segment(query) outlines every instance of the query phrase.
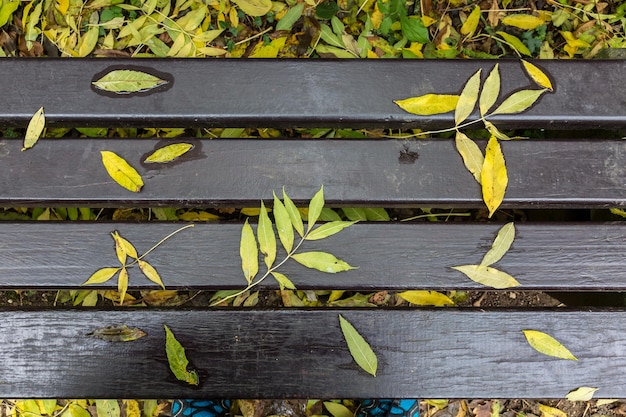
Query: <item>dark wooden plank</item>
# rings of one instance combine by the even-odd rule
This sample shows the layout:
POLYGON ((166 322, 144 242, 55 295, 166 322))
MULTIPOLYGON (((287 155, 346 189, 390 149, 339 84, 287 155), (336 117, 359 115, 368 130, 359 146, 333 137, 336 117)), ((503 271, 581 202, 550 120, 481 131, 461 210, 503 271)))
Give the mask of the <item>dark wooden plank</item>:
MULTIPOLYGON (((493 224, 357 224, 328 239, 303 243, 302 251, 322 250, 332 253, 360 269, 331 275, 309 270, 290 260, 280 268, 300 289, 352 289, 364 291, 378 289, 485 289, 449 267, 458 265, 479 263, 489 248, 500 226, 493 224)), ((178 228, 180 224, 139 224, 70 222, 62 223, 0 223, 0 288, 74 288, 83 282, 97 269, 118 264, 109 232, 116 229, 143 253, 164 237, 178 228)), ((517 237, 511 249, 496 266, 516 277, 524 289, 573 291, 592 290, 626 290, 626 223, 604 224, 517 224, 517 237)), ((168 288, 220 289, 244 287, 245 283, 241 270, 239 254, 240 224, 197 224, 194 228, 183 231, 159 247, 146 258, 157 268, 168 288)), ((130 284, 135 288, 157 288, 135 268, 130 270, 130 284)), ((265 288, 277 288, 271 277, 265 283, 265 288)), ((113 279, 106 288, 115 288, 116 283, 113 279)))
MULTIPOLYGON (((172 142, 140 139, 97 140, 43 140, 28 152, 21 152, 21 141, 5 139, 0 142, 2 157, 0 206, 86 206, 90 207, 157 206, 221 206, 234 207, 257 206, 259 199, 271 199, 273 190, 280 191, 283 186, 294 200, 308 201, 323 183, 328 203, 337 206, 484 207, 479 186, 466 169, 451 140, 422 140, 409 142, 389 140, 186 140, 196 146, 192 152, 171 164, 141 164, 154 149, 172 142), (100 150, 113 150, 139 170, 146 184, 140 193, 132 193, 117 185, 108 175, 101 162, 100 150), (415 152, 417 159, 405 158, 406 152, 415 152)), ((509 184, 502 208, 614 207, 626 205, 626 142, 619 140, 586 141, 582 140, 508 141, 502 144, 509 173, 509 184)))
MULTIPOLYGON (((496 62, 475 60, 335 60, 142 60, 98 59, 75 60, 59 59, 4 59, 0 61, 0 78, 12 81, 3 85, 2 95, 12 102, 0 110, 0 125, 25 125, 38 107, 45 106, 48 126, 136 126, 187 127, 191 126, 276 127, 379 127, 394 128, 409 127, 438 128, 452 126, 453 114, 420 117, 404 113, 392 101, 428 93, 457 94, 474 71, 483 68, 483 79, 496 62), (169 87, 152 93, 111 97, 91 88, 92 81, 109 70, 129 67, 162 73, 172 81, 169 87)), ((545 95, 537 106, 521 115, 502 115, 492 119, 503 128, 605 128, 626 126, 626 113, 622 99, 626 94, 626 85, 622 82, 626 74, 626 62, 617 61, 542 61, 537 63, 550 74, 556 89, 555 93, 545 95)), ((523 71, 518 60, 504 61, 499 61, 502 78, 502 97, 522 88, 537 88, 523 71)))
POLYGON ((135 309, 122 311, 0 311, 0 343, 11 348, 0 350, 0 395, 4 398, 35 398, 56 397, 79 398, 293 398, 370 398, 374 397, 447 398, 563 398, 571 389, 582 386, 599 387, 598 395, 613 398, 626 397, 626 335, 626 310, 579 312, 559 310, 520 311, 415 310, 280 310, 162 311, 135 309), (186 348, 189 359, 199 372, 201 383, 196 389, 177 382, 169 371, 165 356, 163 324, 167 324, 186 348), (380 361, 377 376, 373 377, 358 368, 352 361, 339 327, 338 314, 349 320, 373 347, 380 361), (522 329, 541 330, 555 336, 579 358, 578 362, 552 358, 536 352, 525 341, 522 329), (148 336, 133 342, 117 343, 86 337, 88 333, 109 323, 141 327, 148 336))

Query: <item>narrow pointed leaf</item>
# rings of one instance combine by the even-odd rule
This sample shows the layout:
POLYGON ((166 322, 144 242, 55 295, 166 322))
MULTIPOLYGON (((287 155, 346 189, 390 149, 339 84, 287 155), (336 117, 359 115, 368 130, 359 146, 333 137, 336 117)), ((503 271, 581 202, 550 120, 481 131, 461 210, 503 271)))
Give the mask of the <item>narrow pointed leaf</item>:
POLYGON ((282 245, 286 252, 290 253, 293 247, 294 239, 294 235, 293 226, 288 212, 283 203, 278 198, 274 192, 273 212, 277 231, 282 245))
POLYGON ((516 27, 525 30, 531 30, 536 28, 546 23, 540 18, 532 15, 526 14, 512 14, 502 19, 502 23, 506 25, 516 27))
POLYGON ((242 230, 240 246, 240 255, 242 263, 242 269, 244 276, 248 283, 252 282, 252 281, 257 274, 259 269, 258 260, 258 249, 253 230, 246 219, 242 230))
POLYGON ((496 137, 497 139, 502 140, 521 139, 521 137, 517 137, 513 138, 509 137, 505 134, 500 131, 494 124, 486 120, 484 122, 486 128, 490 133, 492 135, 496 137))
POLYGON ((126 94, 147 91, 157 87, 168 83, 168 81, 163 80, 153 75, 134 70, 115 70, 108 73, 98 80, 92 83, 95 87, 103 90, 120 94, 126 94))
POLYGON ((122 269, 118 267, 105 267, 98 270, 91 275, 88 280, 83 283, 82 285, 98 284, 103 283, 109 280, 114 277, 117 272, 122 269))
POLYGON ((588 387, 580 387, 571 391, 566 395, 566 399, 570 401, 590 401, 593 397, 598 388, 588 387))
MULTIPOLYGON (((42 106, 32 117, 28 125, 24 139, 22 151, 32 148, 37 142, 41 136, 43 132, 45 125, 45 120, 44 109, 42 106)), ((19 4, 19 1, 14 3, 19 4)))
POLYGON ((364 210, 366 217, 367 221, 390 221, 390 217, 386 210, 383 208, 365 208, 364 210))
POLYGON ((286 209, 288 213, 293 226, 296 231, 300 236, 304 236, 304 228, 301 215, 298 209, 290 198, 289 198, 284 189, 283 190, 283 202, 286 209))
POLYGON ((144 184, 142 179, 138 172, 122 158, 116 154, 110 151, 101 151, 102 162, 110 177, 121 186, 133 192, 139 192, 144 184))
POLYGON ((272 266, 276 258, 276 240, 272 224, 270 220, 266 209, 263 202, 261 200, 261 206, 257 231, 259 246, 260 250, 264 257, 264 261, 268 269, 272 266))
POLYGON ((369 344, 367 342, 359 333, 350 322, 345 319, 342 315, 339 315, 340 326, 350 352, 354 360, 360 367, 371 375, 376 376, 378 361, 376 356, 369 344))
POLYGON ((160 276, 157 271, 152 265, 147 262, 142 260, 138 260, 139 267, 143 274, 151 281, 155 283, 165 290, 164 284, 160 276))
POLYGON ((577 361, 578 360, 569 350, 553 337, 546 333, 535 330, 522 330, 528 342, 533 349, 548 356, 564 359, 577 361))
POLYGON ((481 116, 485 116, 485 115, 491 108, 497 100, 500 92, 500 88, 501 82, 499 71, 499 64, 496 64, 487 77, 484 84, 480 95, 479 104, 479 108, 481 116))
POLYGON ((481 173, 481 180, 483 199, 489 211, 489 217, 491 217, 503 201, 508 183, 507 171, 503 154, 498 140, 493 135, 490 139, 486 148, 483 166, 481 173))
POLYGON ((306 240, 319 240, 331 236, 352 225, 356 223, 356 221, 332 221, 324 224, 318 227, 306 235, 306 240))
POLYGON ((126 294, 128 287, 129 278, 127 268, 123 267, 120 272, 118 278, 118 291, 120 295, 120 305, 123 304, 126 294))
POLYGON ((544 405, 545 404, 539 404, 539 408, 541 415, 541 417, 568 417, 566 413, 561 410, 560 409, 544 405))
POLYGON ((112 342, 126 342, 133 341, 146 336, 146 333, 142 330, 136 327, 129 327, 126 325, 113 325, 99 328, 87 334, 89 336, 112 342))
POLYGON ((454 305, 454 302, 447 296, 439 292, 435 291, 411 290, 413 291, 405 291, 398 294, 401 298, 413 304, 418 305, 424 305, 441 306, 454 305))
POLYGON ((183 155, 192 149, 194 145, 187 143, 178 143, 174 144, 168 145, 158 149, 155 151, 144 160, 145 163, 166 163, 170 162, 183 155))
POLYGON ((175 337, 167 325, 163 325, 166 333, 166 353, 170 369, 176 378, 191 385, 198 385, 199 381, 197 373, 192 370, 188 370, 189 362, 186 355, 185 349, 179 341, 175 337))
POLYGON ((520 284, 515 278, 504 272, 491 267, 487 267, 478 265, 463 265, 451 267, 463 273, 474 282, 497 289, 505 289, 519 286, 520 284))
POLYGON ((85 57, 91 53, 94 49, 96 47, 99 35, 99 26, 93 26, 85 33, 80 42, 78 53, 78 57, 85 57))
POLYGON ((523 112, 532 106, 546 90, 542 89, 543 90, 521 90, 512 94, 499 106, 490 114, 491 116, 499 114, 513 114, 523 112))
POLYGON ((471 114, 474 109, 479 96, 481 69, 480 69, 473 75, 472 75, 465 85, 462 91, 455 109, 455 125, 458 126, 471 114))
POLYGON ((474 33, 477 27, 480 20, 481 12, 480 6, 476 5, 461 27, 460 31, 462 35, 470 35, 474 33))
POLYGON ((119 235, 116 231, 112 233, 112 236, 115 242, 115 249, 118 260, 123 267, 126 263, 127 257, 127 253, 124 246, 121 244, 119 235))
POLYGON ((506 224, 499 230, 490 250, 486 253, 481 262, 480 266, 489 266, 497 262, 506 254, 514 240, 515 234, 515 227, 513 221, 506 224))
POLYGON ((323 185, 318 192, 314 196, 311 200, 309 204, 308 211, 308 219, 307 230, 310 231, 319 217, 323 208, 325 203, 324 198, 323 185))
POLYGON ((524 68, 528 74, 538 86, 548 89, 549 91, 553 91, 553 87, 549 77, 539 68, 533 64, 527 61, 522 60, 522 65, 523 63, 524 68))
POLYGON ((329 411, 332 417, 354 417, 354 413, 344 405, 339 403, 329 401, 325 401, 324 404, 325 408, 329 411))
POLYGON ((446 113, 453 111, 456 107, 459 100, 459 95, 430 94, 399 100, 394 100, 394 103, 407 112, 418 115, 430 115, 446 113))
POLYGON ((459 131, 457 131, 455 141, 457 149, 463 160, 465 166, 474 177, 479 184, 481 183, 481 174, 484 162, 484 157, 478 145, 466 135, 459 131))
POLYGON ((291 257, 299 263, 309 268, 318 270, 322 272, 331 273, 335 273, 350 270, 356 268, 341 260, 337 259, 334 255, 324 252, 304 252, 302 253, 295 254, 291 257))
POLYGON ((277 272, 272 272, 272 275, 276 280, 279 284, 281 290, 286 289, 295 290, 296 288, 292 281, 288 279, 285 275, 277 272))
POLYGON ((532 56, 528 48, 520 39, 513 35, 511 35, 503 31, 498 31, 497 34, 501 37, 515 50, 521 54, 528 56, 532 56))

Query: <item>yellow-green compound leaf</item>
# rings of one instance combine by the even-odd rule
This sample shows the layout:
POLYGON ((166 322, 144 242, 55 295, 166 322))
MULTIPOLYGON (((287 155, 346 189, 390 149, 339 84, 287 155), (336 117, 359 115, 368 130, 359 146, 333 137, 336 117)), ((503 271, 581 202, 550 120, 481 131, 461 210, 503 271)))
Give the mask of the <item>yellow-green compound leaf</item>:
POLYGON ((461 27, 460 31, 462 35, 470 35, 474 33, 477 27, 480 20, 481 10, 479 6, 475 6, 474 8, 461 27))
POLYGON ((324 252, 305 252, 296 254, 291 257, 299 263, 309 268, 318 270, 322 272, 330 273, 334 273, 346 271, 357 268, 351 266, 344 261, 337 259, 334 255, 324 252))
POLYGON ((481 183, 481 174, 484 162, 484 157, 478 145, 466 135, 458 130, 457 132, 455 141, 457 149, 463 160, 464 164, 468 170, 474 177, 479 184, 481 183))
POLYGON ((288 212, 283 203, 278 198, 274 192, 273 197, 273 212, 277 231, 282 245, 286 252, 290 253, 293 247, 294 237, 293 226, 288 212))
POLYGON ((283 199, 284 205, 289 215, 292 224, 297 233, 301 236, 305 235, 304 234, 304 228, 301 215, 298 209, 290 198, 289 198, 284 189, 283 190, 283 199))
POLYGON ((120 272, 119 276, 118 277, 118 290, 120 297, 120 305, 122 305, 128 289, 128 284, 129 278, 127 268, 123 267, 120 272))
POLYGON ((178 380, 183 381, 191 385, 199 385, 199 379, 197 373, 192 370, 188 370, 189 361, 188 361, 185 350, 181 343, 176 338, 167 325, 163 325, 166 333, 166 353, 170 369, 174 375, 178 380))
POLYGON ((168 81, 159 78, 153 75, 144 72, 133 70, 113 70, 105 75, 97 81, 91 82, 95 87, 107 91, 119 94, 125 94, 148 91, 155 88, 168 83, 168 81))
POLYGON ((528 74, 538 86, 548 89, 549 91, 553 91, 553 87, 549 77, 543 71, 533 64, 527 61, 523 60, 522 61, 524 68, 528 74))
POLYGON ((501 140, 522 139, 521 137, 516 137, 512 138, 503 133, 492 123, 486 120, 484 122, 486 128, 490 133, 492 135, 501 140))
POLYGON ((497 289, 505 289, 519 286, 520 284, 515 278, 504 272, 491 267, 487 267, 478 265, 462 265, 453 267, 451 268, 463 273, 474 282, 497 289))
POLYGON ((599 388, 588 387, 580 387, 571 391, 566 395, 566 399, 570 401, 588 401, 592 399, 594 394, 599 388))
POLYGON ((252 281, 257 274, 259 269, 258 260, 258 250, 256 241, 253 230, 246 219, 242 230, 240 246, 240 255, 242 263, 242 269, 244 276, 248 283, 252 282, 252 281))
POLYGON ((360 367, 371 375, 376 376, 378 361, 375 354, 367 342, 358 332, 351 323, 339 315, 340 326, 350 352, 354 360, 360 367))
POLYGON ((122 269, 118 267, 107 267, 99 269, 90 276, 87 281, 85 281, 82 285, 98 284, 103 283, 109 280, 115 276, 115 274, 122 269))
POLYGON ((397 105, 404 110, 409 113, 420 115, 429 115, 447 113, 453 111, 456 107, 460 97, 457 95, 429 94, 425 95, 399 100, 393 100, 397 105))
POLYGON ((152 265, 147 262, 142 260, 138 260, 139 267, 143 274, 151 281, 157 284, 163 289, 165 289, 164 283, 161 278, 157 271, 152 265))
POLYGON ((480 95, 479 104, 479 108, 481 116, 484 116, 495 103, 499 95, 501 82, 499 71, 499 64, 496 64, 489 74, 485 81, 480 95))
POLYGON ((481 182, 483 199, 489 211, 489 217, 491 217, 501 204, 503 200, 508 182, 507 171, 503 154, 498 140, 492 135, 485 150, 485 157, 481 174, 481 182))
POLYGON ((264 261, 268 269, 272 266, 276 258, 276 240, 272 224, 270 220, 266 209, 263 202, 261 200, 261 206, 257 230, 259 248, 264 257, 264 261))
POLYGON ((136 327, 129 327, 126 325, 113 325, 99 328, 87 334, 89 336, 112 342, 125 342, 134 341, 147 335, 144 331, 136 327))
POLYGON ((521 90, 512 94, 499 106, 490 115, 505 114, 510 114, 519 113, 526 110, 532 106, 546 90, 542 89, 543 90, 521 90))
POLYGON ((531 56, 529 49, 524 45, 520 39, 514 36, 502 31, 495 32, 500 36, 512 47, 519 53, 524 55, 531 56))
POLYGON ((439 292, 435 291, 411 290, 413 291, 405 291, 398 294, 401 298, 413 304, 418 305, 424 305, 441 306, 454 305, 454 302, 447 296, 439 292))
POLYGON ((318 192, 314 196, 311 200, 309 204, 308 211, 308 221, 307 230, 310 231, 313 227, 315 223, 319 218, 325 203, 324 196, 323 185, 318 192))
POLYGON ((281 290, 286 289, 288 289, 295 290, 296 288, 292 281, 288 279, 285 275, 277 272, 272 272, 273 277, 275 278, 279 285, 281 290))
POLYGON ((524 14, 512 14, 502 19, 502 23, 506 25, 515 27, 526 30, 531 30, 536 28, 546 23, 538 17, 532 15, 524 14))
POLYGON ((183 155, 192 149, 194 145, 187 143, 176 143, 159 148, 144 160, 145 163, 166 163, 170 162, 183 155))
POLYGON ((548 356, 564 359, 577 361, 578 360, 569 350, 553 337, 546 333, 535 330, 522 330, 527 340, 531 347, 539 352, 548 356))
POLYGON ((111 233, 115 243, 115 248, 118 259, 123 266, 126 262, 126 257, 130 256, 135 259, 138 259, 138 254, 134 245, 124 238, 120 236, 118 232, 116 231, 111 233))
POLYGON ((246 14, 250 16, 263 16, 269 12, 272 8, 272 4, 271 0, 234 0, 234 3, 246 14))
POLYGON ((328 401, 323 403, 325 407, 330 413, 334 417, 354 417, 354 413, 352 411, 342 404, 328 401))
POLYGON ((117 400, 103 400, 97 399, 99 400, 95 400, 96 406, 96 411, 97 417, 120 417, 121 414, 119 405, 117 400))
POLYGON ((513 221, 506 224, 499 230, 490 250, 486 253, 481 262, 480 266, 489 266, 497 262, 506 254, 514 240, 515 234, 515 227, 513 221))
POLYGON ((356 221, 333 221, 324 224, 316 228, 306 235, 306 240, 319 240, 331 236, 352 225, 356 223, 356 221))
MULTIPOLYGON (((43 132, 45 125, 45 120, 44 109, 42 106, 32 117, 29 122, 24 139, 22 151, 32 148, 37 142, 41 136, 43 132)), ((19 1, 14 3, 19 4, 19 1)))
POLYGON ((109 151, 101 151, 102 162, 110 177, 121 186, 132 192, 139 192, 144 184, 142 179, 139 173, 122 158, 113 152, 109 151))
POLYGON ((455 125, 457 126, 461 124, 473 111, 479 96, 481 69, 479 69, 466 83, 462 91, 455 109, 455 125))

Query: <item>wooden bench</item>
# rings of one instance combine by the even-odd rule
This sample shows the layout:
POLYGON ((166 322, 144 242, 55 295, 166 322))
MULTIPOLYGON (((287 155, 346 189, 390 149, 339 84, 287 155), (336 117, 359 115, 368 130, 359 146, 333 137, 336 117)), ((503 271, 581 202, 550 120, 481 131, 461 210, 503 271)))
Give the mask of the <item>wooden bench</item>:
MULTIPOLYGON (((238 309, 184 308, 69 309, 4 308, 0 314, 0 392, 1 398, 538 398, 563 398, 570 390, 583 386, 598 388, 597 398, 626 398, 626 310, 622 308, 406 308, 238 309), (338 314, 348 319, 374 349, 380 364, 375 378, 354 364, 340 330, 338 314), (197 387, 176 381, 166 364, 164 323, 174 332, 201 378, 197 387), (578 362, 541 355, 528 345, 522 332, 528 328, 552 334, 578 358, 578 362), (116 323, 141 328, 148 336, 132 342, 116 343, 85 336, 95 329, 116 323)), ((484 208, 479 185, 464 167, 451 139, 151 139, 122 138, 42 139, 30 150, 21 152, 22 140, 7 138, 0 140, 0 207, 257 207, 261 199, 271 206, 273 191, 284 189, 297 204, 306 204, 323 183, 327 207, 397 207, 484 208), (115 183, 101 165, 101 150, 114 151, 137 169, 146 183, 140 193, 131 193, 115 183), (142 164, 147 154, 169 142, 191 142, 195 149, 172 164, 142 164)), ((0 59, 3 104, 0 108, 0 128, 25 127, 37 109, 44 106, 47 127, 303 127, 393 129, 441 129, 454 125, 452 113, 421 117, 402 111, 392 100, 430 93, 456 94, 479 67, 485 76, 495 63, 488 61, 353 61, 26 59, 0 59), (110 95, 91 87, 95 77, 123 67, 166 76, 170 85, 140 94, 110 95)), ((526 112, 492 118, 499 129, 532 129, 546 133, 544 139, 502 141, 510 181, 502 209, 602 209, 626 206, 626 145, 618 131, 626 127, 624 61, 547 61, 538 63, 551 77, 556 88, 526 112), (575 128, 589 132, 562 133, 575 128)), ((288 261, 280 270, 300 289, 393 290, 485 290, 451 266, 478 263, 489 248, 502 222, 360 222, 325 240, 306 242, 307 250, 327 251, 359 268, 331 276, 288 261)), ((7 289, 77 289, 95 270, 117 263, 110 233, 116 230, 143 252, 186 223, 156 222, 6 222, 0 224, 0 287, 7 289)), ((519 289, 566 292, 626 291, 626 222, 518 222, 514 244, 497 266, 521 282, 519 289)), ((239 289, 245 287, 238 250, 243 223, 205 222, 175 235, 146 258, 159 272, 168 289, 195 290, 239 289)), ((502 95, 522 88, 530 82, 518 61, 500 61, 502 95)), ((159 289, 134 269, 129 272, 131 289, 159 289)), ((113 280, 92 288, 117 289, 113 280)), ((268 279, 261 288, 277 289, 268 279)))

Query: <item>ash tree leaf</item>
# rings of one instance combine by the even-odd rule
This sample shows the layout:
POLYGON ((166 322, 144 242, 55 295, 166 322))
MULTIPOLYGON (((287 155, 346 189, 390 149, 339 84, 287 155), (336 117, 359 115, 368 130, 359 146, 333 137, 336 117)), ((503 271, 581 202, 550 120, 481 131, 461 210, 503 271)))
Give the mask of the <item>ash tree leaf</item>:
POLYGON ((515 36, 502 31, 495 32, 500 36, 515 50, 521 54, 528 56, 532 56, 528 48, 520 39, 515 36))
POLYGON ((260 16, 264 16, 271 10, 272 6, 271 0, 234 0, 234 3, 246 14, 253 17, 260 16))
POLYGON ((481 181, 483 199, 489 211, 489 217, 491 217, 501 204, 503 200, 508 182, 507 171, 503 154, 498 140, 492 135, 486 148, 483 166, 481 172, 481 181))
POLYGON ((309 268, 328 273, 334 273, 346 271, 357 268, 351 266, 344 261, 337 259, 334 255, 324 252, 303 252, 292 255, 293 259, 300 264, 309 268))
POLYGON ((390 221, 390 217, 386 210, 383 208, 365 208, 364 210, 366 217, 367 221, 390 221))
POLYGON ((367 216, 365 210, 366 209, 358 208, 343 208, 341 209, 346 218, 347 218, 351 221, 365 221, 367 220, 367 216))
POLYGON ((180 342, 176 339, 174 335, 167 325, 163 325, 166 333, 166 353, 170 369, 176 378, 191 385, 198 385, 199 381, 197 373, 192 370, 188 370, 189 362, 186 355, 185 349, 180 342))
POLYGON ((110 177, 121 186, 132 192, 139 192, 144 184, 142 178, 138 172, 122 158, 113 152, 109 151, 101 151, 102 162, 110 177))
POLYGON ((465 166, 474 177, 479 184, 481 183, 481 174, 484 162, 484 157, 481 150, 475 142, 462 132, 457 131, 455 141, 456 147, 463 160, 465 166))
POLYGON ((276 272, 272 272, 273 277, 275 278, 279 285, 281 290, 286 289, 295 290, 296 288, 292 281, 287 278, 284 274, 276 272))
POLYGON ((548 90, 542 89, 540 90, 521 90, 512 94, 489 115, 491 116, 501 114, 513 114, 523 112, 532 106, 539 98, 543 94, 548 90))
POLYGON ((305 240, 319 240, 333 235, 352 225, 356 223, 356 221, 333 221, 324 224, 316 228, 307 234, 305 240))
POLYGON ((146 163, 165 163, 170 162, 185 154, 193 148, 193 145, 188 143, 178 143, 165 146, 156 150, 143 161, 146 163))
POLYGON ((125 94, 148 91, 162 85, 168 84, 168 81, 159 78, 155 76, 141 71, 133 70, 113 70, 92 83, 96 88, 118 94, 125 94))
POLYGON ((87 281, 85 281, 82 285, 98 284, 103 283, 109 280, 115 276, 122 268, 118 267, 106 267, 99 269, 90 276, 87 281))
POLYGON ((571 391, 566 395, 566 399, 570 401, 590 401, 593 397, 598 388, 590 387, 580 387, 571 391))
MULTIPOLYGON (((497 139, 502 140, 509 140, 513 139, 500 131, 494 124, 486 120, 485 119, 484 124, 489 133, 497 138, 497 139)), ((520 137, 516 137, 515 139, 520 139, 520 137)))
POLYGON ((418 115, 430 115, 446 113, 454 111, 458 103, 459 99, 459 95, 431 94, 427 94, 425 95, 399 100, 394 100, 394 103, 407 112, 418 115))
POLYGON ((131 258, 138 259, 138 254, 135 247, 126 239, 120 236, 119 232, 115 231, 111 233, 115 243, 115 248, 118 259, 123 266, 126 262, 127 255, 133 257, 131 258))
POLYGON ((258 251, 257 244, 252 227, 249 224, 246 218, 242 231, 240 245, 240 253, 242 269, 244 276, 248 283, 251 283, 254 278, 257 274, 259 269, 258 260, 258 251))
POLYGON ((350 322, 341 315, 339 315, 340 326, 350 352, 356 363, 364 370, 375 377, 376 376, 378 361, 375 353, 367 342, 359 333, 350 322))
POLYGON ((414 290, 406 291, 397 294, 401 297, 401 298, 413 304, 418 305, 424 305, 441 306, 454 305, 454 302, 446 295, 436 291, 414 290))
POLYGON ((478 265, 461 265, 452 267, 452 268, 464 274, 474 282, 497 289, 505 289, 519 286, 520 284, 517 280, 510 275, 504 272, 491 267, 489 267, 478 265))
POLYGON ((139 259, 138 262, 139 267, 143 274, 151 281, 155 283, 160 286, 164 291, 165 289, 164 284, 160 276, 157 271, 152 265, 145 261, 139 259))
POLYGON ((122 305, 128 289, 128 282, 129 278, 127 269, 123 266, 118 277, 118 291, 120 295, 120 305, 122 305))
POLYGON ((300 213, 298 209, 290 198, 289 198, 284 189, 283 190, 283 199, 284 205, 289 215, 292 224, 297 233, 302 237, 304 234, 304 228, 302 220, 300 213))
POLYGON ((578 361, 578 359, 564 346, 557 340, 549 334, 535 330, 523 330, 524 335, 532 348, 545 355, 563 359, 578 361))
POLYGON ((515 227, 513 221, 506 224, 499 230, 490 250, 486 253, 481 262, 480 266, 489 266, 497 262, 506 254, 513 242, 515 235, 515 227))
POLYGON ((462 91, 455 109, 455 125, 457 126, 467 119, 472 112, 478 100, 480 86, 481 68, 476 73, 472 75, 465 85, 462 91))
POLYGON ((484 116, 493 106, 497 100, 500 92, 501 81, 499 71, 499 64, 496 64, 487 77, 484 83, 479 100, 479 108, 481 116, 484 116))
POLYGON ((508 26, 516 27, 520 29, 527 30, 532 30, 546 23, 538 17, 532 15, 524 14, 513 14, 509 15, 502 19, 502 23, 508 26))
POLYGON ((309 204, 308 211, 308 218, 307 231, 310 231, 319 218, 320 215, 325 203, 324 196, 323 185, 318 192, 314 196, 311 200, 309 204))
POLYGON ((481 14, 481 10, 479 6, 475 6, 474 8, 461 27, 460 31, 462 35, 469 35, 473 34, 476 30, 479 22, 481 14))
POLYGON ((273 197, 273 212, 279 239, 283 247, 287 253, 290 253, 293 247, 294 239, 294 235, 293 226, 288 212, 284 205, 274 192, 273 197))
POLYGON ((103 340, 113 342, 128 342, 137 340, 147 335, 144 331, 136 327, 129 327, 126 325, 113 325, 99 328, 87 334, 89 336, 103 340))
POLYGON ((264 257, 264 261, 268 269, 272 266, 276 258, 276 240, 272 224, 270 220, 266 209, 263 202, 261 200, 261 205, 257 230, 259 248, 264 257))
MULTIPOLYGON (((32 148, 37 142, 41 136, 43 132, 45 125, 45 121, 44 108, 42 107, 38 110, 37 110, 30 120, 27 128, 24 140, 23 145, 22 151, 32 148)), ((19 1, 14 3, 19 4, 19 1)))
POLYGON ((550 91, 553 91, 553 87, 549 77, 548 77, 546 73, 536 66, 528 61, 522 60, 523 67, 527 73, 537 85, 550 91))

